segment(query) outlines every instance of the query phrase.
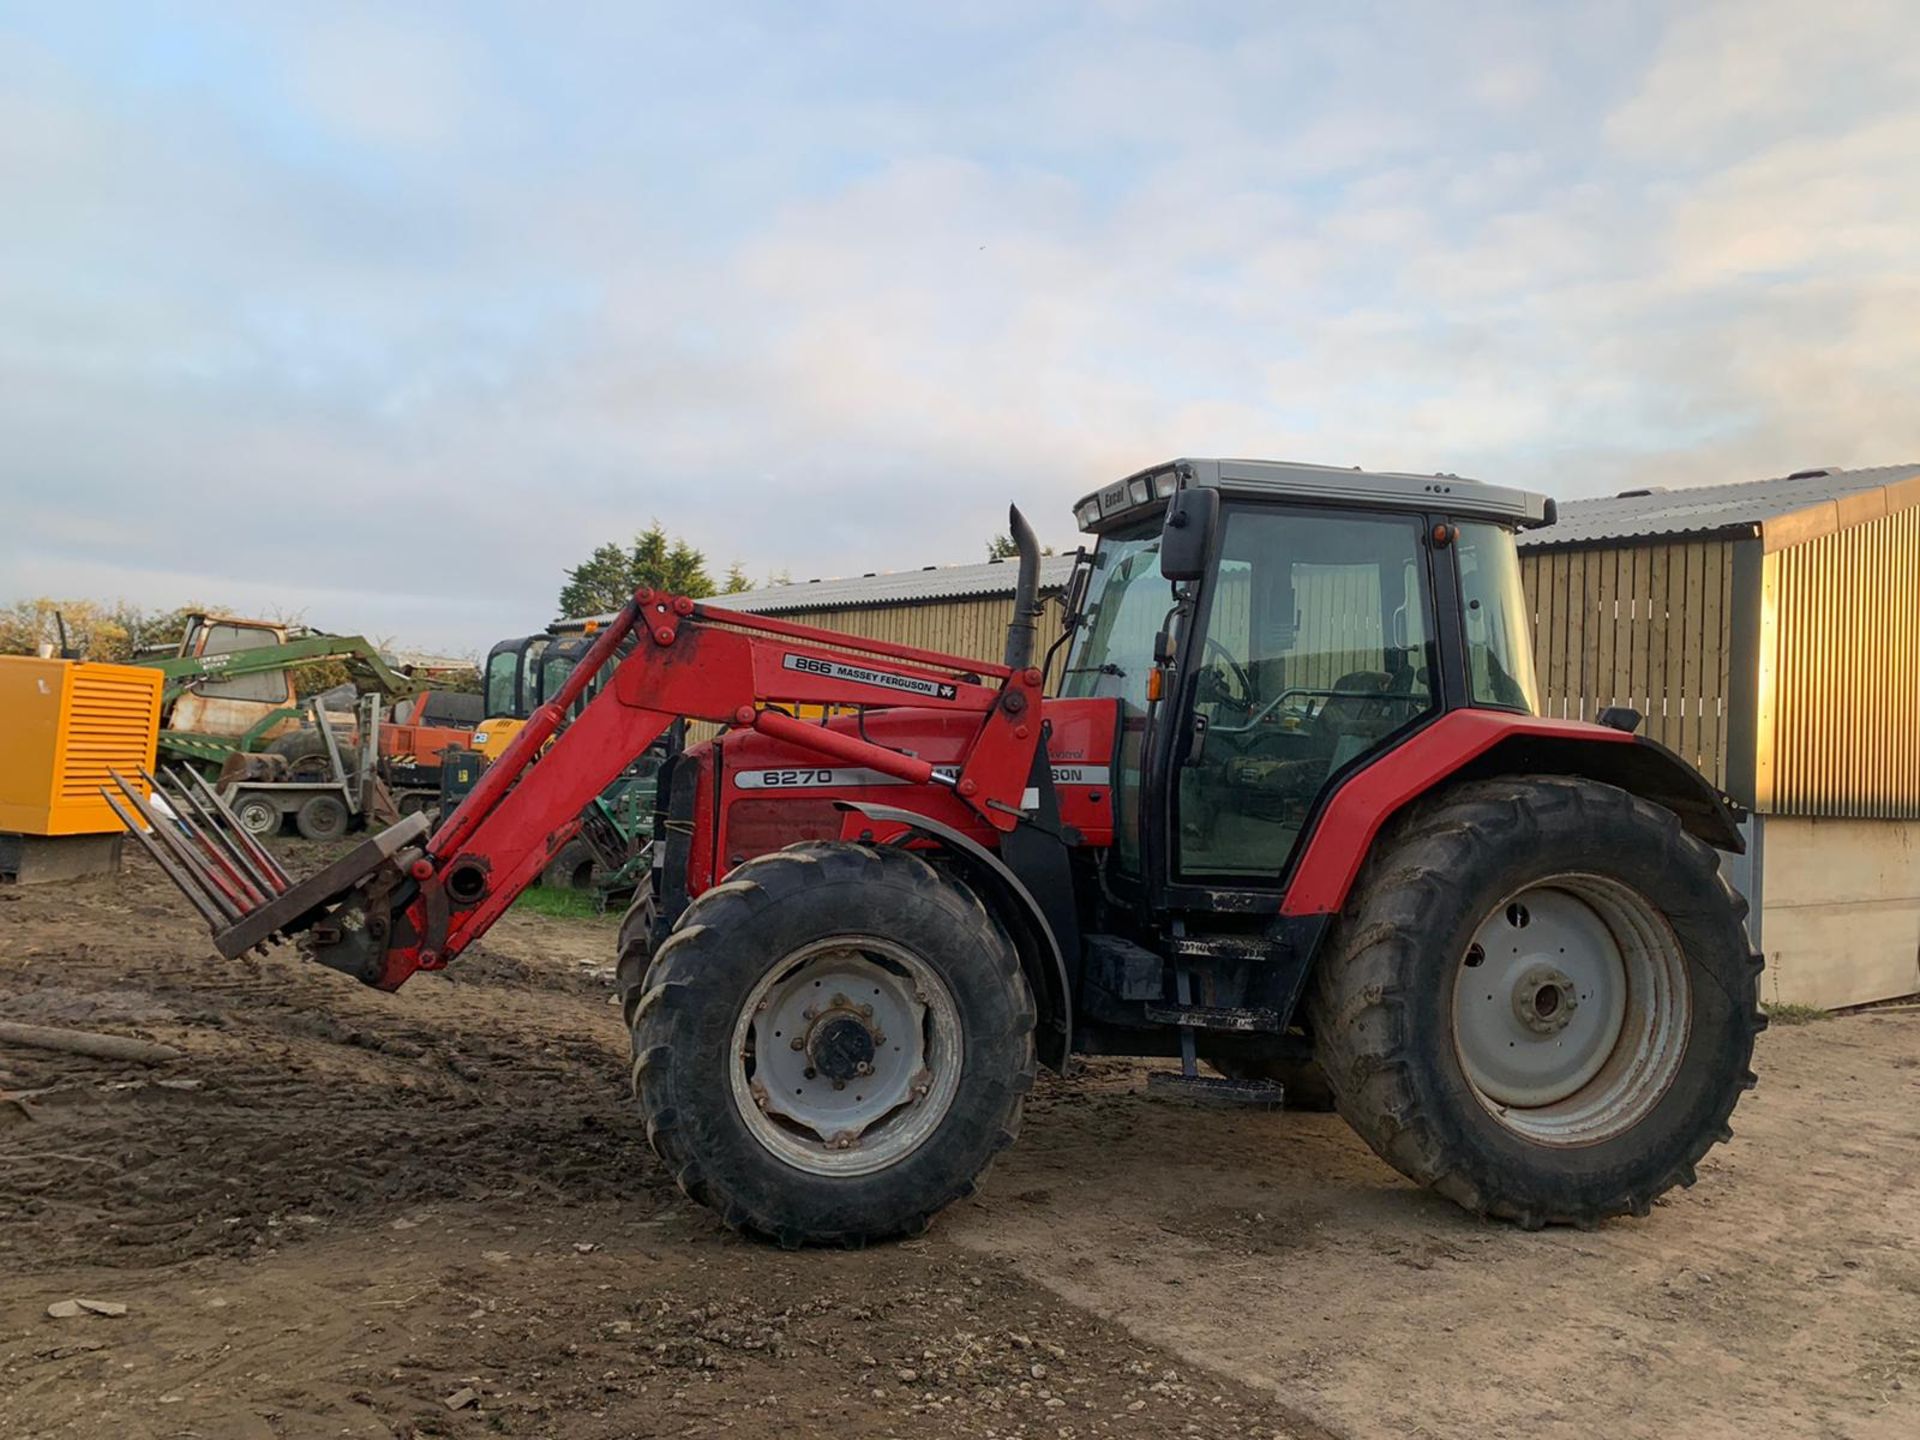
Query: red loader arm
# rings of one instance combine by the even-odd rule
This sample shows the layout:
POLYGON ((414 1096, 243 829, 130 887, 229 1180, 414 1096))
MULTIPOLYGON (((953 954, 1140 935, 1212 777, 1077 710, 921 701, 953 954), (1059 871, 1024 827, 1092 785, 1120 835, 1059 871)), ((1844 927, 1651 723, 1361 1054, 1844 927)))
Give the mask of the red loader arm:
POLYGON ((178 803, 173 816, 157 815, 134 788, 122 789, 149 829, 127 817, 132 832, 213 924, 217 949, 232 957, 283 934, 308 932, 315 958, 388 990, 417 970, 442 967, 483 934, 573 835, 580 812, 678 717, 750 727, 845 765, 863 766, 911 783, 947 785, 999 832, 1013 829, 1040 735, 1041 674, 722 610, 643 589, 599 637, 554 699, 537 711, 465 800, 428 839, 420 816, 404 820, 298 886, 265 871, 240 835, 228 836, 203 802, 194 821, 178 803), (974 714, 981 720, 955 777, 937 773, 928 761, 796 718, 773 706, 783 703, 875 708, 902 705, 974 714), (638 641, 595 698, 569 723, 566 715, 630 635, 638 641))

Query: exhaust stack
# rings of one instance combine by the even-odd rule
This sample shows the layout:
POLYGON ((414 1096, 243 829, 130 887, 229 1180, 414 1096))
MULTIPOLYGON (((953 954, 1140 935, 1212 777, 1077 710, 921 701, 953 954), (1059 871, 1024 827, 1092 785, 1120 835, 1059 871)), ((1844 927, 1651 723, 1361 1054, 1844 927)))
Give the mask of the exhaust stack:
POLYGON ((1032 662, 1035 647, 1040 550, 1035 534, 1017 506, 1011 506, 1009 513, 1010 534, 1018 554, 1018 569, 1013 615, 1008 626, 1003 662, 1008 668, 1018 670, 1028 668, 1032 662))

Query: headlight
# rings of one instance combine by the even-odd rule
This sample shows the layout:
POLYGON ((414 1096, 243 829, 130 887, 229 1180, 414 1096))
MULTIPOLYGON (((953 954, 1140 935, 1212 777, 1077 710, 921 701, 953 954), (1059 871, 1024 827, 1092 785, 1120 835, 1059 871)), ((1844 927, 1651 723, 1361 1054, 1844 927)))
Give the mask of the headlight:
POLYGON ((1100 509, 1097 499, 1090 499, 1081 504, 1076 513, 1077 520, 1081 528, 1090 530, 1096 525, 1100 517, 1100 509))
POLYGON ((1145 476, 1131 480, 1128 489, 1130 500, 1135 504, 1146 504, 1152 497, 1152 488, 1149 481, 1145 476))
POLYGON ((1178 473, 1173 470, 1167 470, 1159 473, 1153 477, 1154 494, 1161 498, 1171 497, 1178 488, 1178 473))

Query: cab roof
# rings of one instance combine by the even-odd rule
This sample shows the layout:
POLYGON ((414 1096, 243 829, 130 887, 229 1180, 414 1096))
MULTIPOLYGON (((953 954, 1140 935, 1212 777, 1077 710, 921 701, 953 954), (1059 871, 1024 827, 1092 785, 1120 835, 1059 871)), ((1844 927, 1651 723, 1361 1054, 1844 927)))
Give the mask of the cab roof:
POLYGON ((1104 487, 1079 501, 1073 509, 1082 530, 1095 533, 1144 518, 1177 487, 1210 486, 1230 495, 1322 501, 1356 506, 1444 512, 1463 519, 1484 519, 1522 528, 1552 523, 1556 510, 1552 499, 1533 492, 1487 484, 1456 475, 1379 472, 1295 462, 1239 459, 1183 458, 1151 466, 1104 487))

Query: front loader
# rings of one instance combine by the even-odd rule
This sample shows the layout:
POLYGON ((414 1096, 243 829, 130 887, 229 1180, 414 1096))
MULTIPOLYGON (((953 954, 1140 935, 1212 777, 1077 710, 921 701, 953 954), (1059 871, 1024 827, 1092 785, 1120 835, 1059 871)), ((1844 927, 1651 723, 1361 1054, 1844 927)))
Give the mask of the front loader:
POLYGON ((686 1192, 738 1227, 787 1243, 857 1243, 919 1232, 1012 1142, 1039 1062, 1064 1072, 1077 1052, 1176 1057, 1163 1082, 1196 1093, 1272 1103, 1288 1076, 1311 1078, 1384 1160, 1471 1210, 1534 1226, 1643 1214, 1729 1132, 1758 1029, 1757 964, 1715 851, 1741 848, 1735 812, 1697 772, 1611 711, 1596 725, 1538 716, 1514 531, 1552 516, 1544 497, 1460 479, 1196 459, 1158 466, 1105 487, 1075 508, 1096 546, 1076 571, 1056 697, 1037 647, 1038 546, 1016 510, 1019 591, 998 664, 820 630, 641 590, 437 830, 413 816, 296 884, 211 805, 126 818, 206 917, 227 957, 294 935, 314 959, 384 990, 457 959, 568 842, 582 808, 677 718, 726 726, 663 770, 656 867, 621 932, 619 966, 637 1102, 653 1146, 686 1192))

